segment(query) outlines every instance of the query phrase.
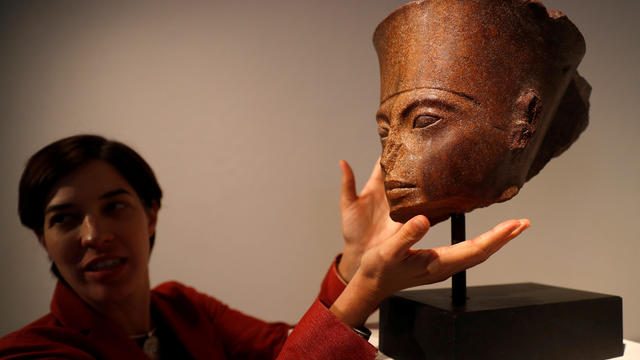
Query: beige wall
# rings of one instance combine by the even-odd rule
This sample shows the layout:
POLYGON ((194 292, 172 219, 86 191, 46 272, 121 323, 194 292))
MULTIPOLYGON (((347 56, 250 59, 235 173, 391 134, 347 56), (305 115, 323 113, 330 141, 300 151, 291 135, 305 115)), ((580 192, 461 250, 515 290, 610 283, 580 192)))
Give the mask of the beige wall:
MULTIPOLYGON (((0 149, 2 170, 0 192, 0 310, 0 336, 46 313, 53 285, 45 255, 32 234, 20 226, 16 213, 18 177, 28 156, 49 141, 80 132, 99 133, 132 144, 154 166, 166 196, 160 215, 157 244, 150 264, 153 284, 174 278, 212 294, 235 307, 268 320, 296 321, 313 300, 325 270, 341 246, 338 209, 339 179, 338 159, 350 160, 362 185, 380 151, 374 119, 378 96, 378 64, 370 41, 375 24, 403 1, 382 0, 338 1, 254 1, 148 3, 39 1, 4 3, 0 18, 0 149)), ((529 217, 534 225, 527 233, 467 275, 471 285, 530 281, 620 295, 624 300, 624 337, 640 342, 640 291, 638 283, 640 245, 639 206, 638 116, 639 52, 636 18, 640 6, 635 1, 547 0, 548 7, 564 10, 583 31, 589 48, 580 71, 593 85, 591 124, 576 144, 562 157, 551 162, 513 201, 468 214, 468 235, 476 235, 505 217, 529 217)), ((435 227, 420 245, 435 246, 448 242, 447 223, 435 227)))

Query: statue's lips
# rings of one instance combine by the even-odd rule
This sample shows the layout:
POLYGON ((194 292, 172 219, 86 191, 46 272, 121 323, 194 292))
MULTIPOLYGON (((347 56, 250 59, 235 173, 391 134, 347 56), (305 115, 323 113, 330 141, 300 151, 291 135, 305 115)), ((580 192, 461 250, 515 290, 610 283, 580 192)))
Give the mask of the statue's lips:
POLYGON ((387 190, 386 194, 388 199, 391 201, 396 201, 408 196, 415 192, 418 189, 414 188, 395 188, 397 189, 387 190))
POLYGON ((407 182, 395 180, 389 180, 385 182, 386 195, 390 202, 396 201, 401 199, 417 191, 416 185, 407 182))

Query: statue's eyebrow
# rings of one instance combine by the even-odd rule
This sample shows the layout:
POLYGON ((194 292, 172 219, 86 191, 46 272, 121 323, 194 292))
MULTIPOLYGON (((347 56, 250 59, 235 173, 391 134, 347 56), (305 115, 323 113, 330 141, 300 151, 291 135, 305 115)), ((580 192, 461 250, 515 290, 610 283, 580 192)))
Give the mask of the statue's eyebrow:
POLYGON ((444 88, 436 87, 417 87, 400 91, 389 96, 380 103, 381 108, 385 102, 394 97, 405 92, 423 89, 429 89, 438 90, 450 93, 468 101, 472 102, 476 105, 480 105, 480 101, 469 95, 463 92, 450 90, 444 88))

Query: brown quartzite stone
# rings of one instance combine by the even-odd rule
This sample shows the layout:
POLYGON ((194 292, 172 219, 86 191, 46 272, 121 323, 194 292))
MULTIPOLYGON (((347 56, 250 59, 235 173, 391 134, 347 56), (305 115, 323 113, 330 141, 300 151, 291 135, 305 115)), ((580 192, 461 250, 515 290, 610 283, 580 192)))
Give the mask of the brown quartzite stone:
POLYGON ((570 146, 587 126, 590 85, 575 71, 585 52, 584 39, 574 24, 561 12, 548 10, 537 0, 426 0, 412 2, 396 10, 380 23, 374 33, 373 40, 379 58, 381 79, 380 106, 376 116, 383 149, 381 163, 385 176, 385 186, 393 220, 404 222, 418 214, 425 214, 433 224, 445 220, 453 213, 461 213, 511 199, 527 180, 538 173, 551 158, 559 155, 570 146))

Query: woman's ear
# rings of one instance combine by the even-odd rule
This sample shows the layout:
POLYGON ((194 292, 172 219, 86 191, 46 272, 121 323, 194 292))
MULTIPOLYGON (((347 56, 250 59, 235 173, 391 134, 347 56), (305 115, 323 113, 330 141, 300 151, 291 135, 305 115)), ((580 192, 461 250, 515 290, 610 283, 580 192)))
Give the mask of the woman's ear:
POLYGON ((151 205, 147 210, 148 224, 148 228, 149 234, 150 236, 154 234, 155 233, 155 229, 157 222, 157 216, 159 208, 158 202, 154 200, 153 200, 151 205))
POLYGON ((511 150, 521 150, 525 148, 535 133, 537 128, 538 122, 542 109, 542 103, 538 92, 534 89, 529 88, 522 92, 516 101, 515 106, 514 120, 512 124, 510 135, 510 142, 509 146, 511 150))

